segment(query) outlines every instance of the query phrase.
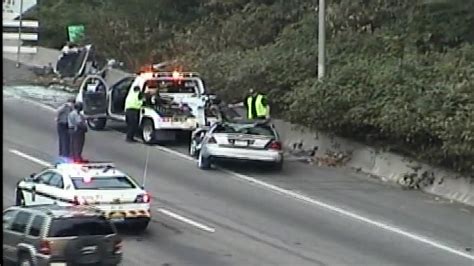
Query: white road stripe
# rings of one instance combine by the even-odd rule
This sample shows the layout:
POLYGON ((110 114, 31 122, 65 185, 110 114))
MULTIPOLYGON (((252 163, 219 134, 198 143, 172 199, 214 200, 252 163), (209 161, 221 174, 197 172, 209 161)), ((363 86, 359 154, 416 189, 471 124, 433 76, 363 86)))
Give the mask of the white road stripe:
MULTIPOLYGON (((428 238, 385 223, 374 220, 329 204, 289 190, 280 187, 257 179, 249 176, 245 175, 220 167, 215 167, 218 169, 237 179, 243 180, 254 185, 259 186, 282 195, 296 199, 334 212, 361 222, 363 222, 387 231, 401 235, 411 239, 445 251, 474 261, 474 255, 469 254, 443 244, 428 238)), ((193 161, 197 161, 197 160, 177 151, 164 147, 158 147, 159 150, 173 154, 181 158, 184 158, 193 161)))
POLYGON ((284 195, 312 204, 351 218, 374 226, 406 237, 416 241, 424 243, 431 246, 445 251, 454 254, 474 261, 474 256, 430 239, 426 237, 409 232, 397 227, 374 220, 329 204, 316 200, 304 195, 293 192, 248 176, 237 173, 223 168, 219 168, 220 170, 236 177, 278 193, 284 195))
POLYGON ((185 217, 168 210, 161 208, 159 208, 156 210, 166 215, 175 219, 193 226, 204 231, 211 232, 209 233, 213 233, 216 231, 215 229, 197 222, 185 217))
POLYGON ((184 154, 175 150, 161 146, 155 146, 155 148, 161 151, 169 153, 177 156, 183 159, 189 160, 190 161, 197 162, 197 160, 191 157, 186 154, 184 154))
POLYGON ((43 166, 49 167, 47 166, 51 166, 53 165, 49 163, 40 159, 36 158, 32 156, 22 152, 14 149, 10 149, 9 151, 14 154, 28 160, 43 166))
POLYGON ((31 104, 39 107, 45 110, 51 111, 54 112, 57 110, 53 107, 40 102, 34 101, 30 99, 22 98, 17 98, 15 96, 17 96, 13 94, 12 96, 14 96, 15 98, 15 100, 18 100, 30 103, 31 104))
MULTIPOLYGON (((413 233, 391 225, 383 223, 343 209, 318 200, 313 199, 309 197, 277 186, 257 179, 252 177, 235 172, 224 168, 219 167, 217 168, 233 177, 264 188, 277 193, 283 195, 323 208, 364 223, 369 224, 378 228, 395 233, 439 249, 474 261, 474 255, 463 252, 461 250, 453 248, 441 243, 418 234, 413 233)), ((193 161, 197 161, 197 160, 177 151, 165 147, 157 146, 156 148, 162 151, 170 153, 187 160, 193 161)), ((37 102, 32 102, 34 103, 39 105, 37 102)), ((53 109, 48 106, 50 110, 53 109)), ((30 157, 35 159, 34 157, 30 157)))

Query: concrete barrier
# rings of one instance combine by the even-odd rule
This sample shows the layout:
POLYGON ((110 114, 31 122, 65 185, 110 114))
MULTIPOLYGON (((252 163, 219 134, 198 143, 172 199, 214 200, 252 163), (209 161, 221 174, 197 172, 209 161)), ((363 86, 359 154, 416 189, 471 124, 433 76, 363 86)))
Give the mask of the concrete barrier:
POLYGON ((323 156, 328 152, 338 152, 351 154, 350 160, 347 162, 346 166, 356 169, 368 174, 379 177, 381 180, 398 184, 404 187, 411 188, 416 188, 431 194, 473 206, 474 206, 474 179, 461 176, 457 173, 439 168, 433 167, 423 163, 418 162, 410 158, 387 152, 379 151, 375 148, 366 146, 349 140, 314 131, 280 120, 276 120, 275 125, 283 140, 285 147, 290 148, 296 143, 302 143, 303 149, 310 150, 315 146, 319 147, 315 156, 323 156))
MULTIPOLYGON (((404 187, 417 188, 425 192, 455 201, 474 206, 474 180, 466 177, 463 177, 456 173, 424 164, 402 156, 391 153, 379 151, 372 147, 320 132, 312 131, 307 128, 301 127, 282 120, 275 120, 274 123, 283 141, 285 147, 291 149, 294 143, 299 144, 305 149, 309 150, 316 146, 318 147, 315 156, 323 156, 329 152, 336 152, 350 154, 350 158, 345 165, 371 175, 376 176, 385 181, 399 184, 404 187)), ((56 50, 44 48, 39 48, 38 54, 22 56, 21 61, 26 64, 35 65, 45 65, 56 62, 60 52, 56 50)), ((108 72, 106 78, 107 83, 110 85, 130 74, 120 70, 115 69, 108 72)), ((13 60, 16 60, 16 55, 7 55, 7 58, 13 56, 13 60)))

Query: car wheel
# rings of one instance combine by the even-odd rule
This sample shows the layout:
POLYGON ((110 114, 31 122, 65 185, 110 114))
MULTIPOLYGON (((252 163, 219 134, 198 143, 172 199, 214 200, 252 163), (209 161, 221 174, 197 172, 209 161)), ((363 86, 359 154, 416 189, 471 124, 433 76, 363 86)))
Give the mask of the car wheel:
POLYGON ((211 162, 209 157, 204 157, 202 153, 203 152, 199 152, 198 161, 198 167, 203 170, 209 170, 211 167, 211 162))
POLYGON ((147 144, 154 144, 155 142, 155 130, 153 121, 149 120, 151 119, 146 119, 143 121, 142 128, 142 137, 143 141, 147 144))
POLYGON ((30 255, 25 254, 21 254, 19 259, 18 261, 18 265, 21 266, 31 266, 35 264, 33 264, 33 260, 30 255))
POLYGON ((25 202, 23 194, 24 193, 20 192, 22 191, 17 189, 15 195, 16 193, 15 205, 18 206, 24 206, 25 204, 25 202))
POLYGON ((277 171, 282 171, 283 167, 283 159, 282 161, 275 163, 272 165, 272 170, 277 171))
POLYGON ((135 232, 140 233, 144 232, 146 230, 149 223, 149 220, 138 220, 140 221, 136 221, 131 224, 132 226, 132 228, 135 232))
POLYGON ((87 119, 87 123, 90 128, 94 130, 102 130, 105 128, 107 120, 106 118, 93 118, 91 119, 87 119))

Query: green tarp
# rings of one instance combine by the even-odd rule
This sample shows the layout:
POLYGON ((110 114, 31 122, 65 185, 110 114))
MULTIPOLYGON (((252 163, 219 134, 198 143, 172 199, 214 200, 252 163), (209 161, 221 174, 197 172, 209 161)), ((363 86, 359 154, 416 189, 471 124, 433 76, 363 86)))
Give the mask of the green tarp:
POLYGON ((84 35, 85 29, 84 25, 72 25, 68 26, 68 37, 70 42, 76 42, 80 41, 83 37, 84 35))

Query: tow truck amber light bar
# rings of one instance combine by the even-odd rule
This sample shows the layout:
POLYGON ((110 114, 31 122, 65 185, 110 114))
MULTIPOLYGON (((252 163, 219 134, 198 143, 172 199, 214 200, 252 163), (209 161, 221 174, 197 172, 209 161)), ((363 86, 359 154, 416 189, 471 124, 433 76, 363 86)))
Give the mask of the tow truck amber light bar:
POLYGON ((153 78, 171 78, 175 79, 184 78, 195 78, 200 77, 199 73, 193 72, 156 72, 149 71, 140 73, 148 76, 148 75, 152 77, 153 78))

